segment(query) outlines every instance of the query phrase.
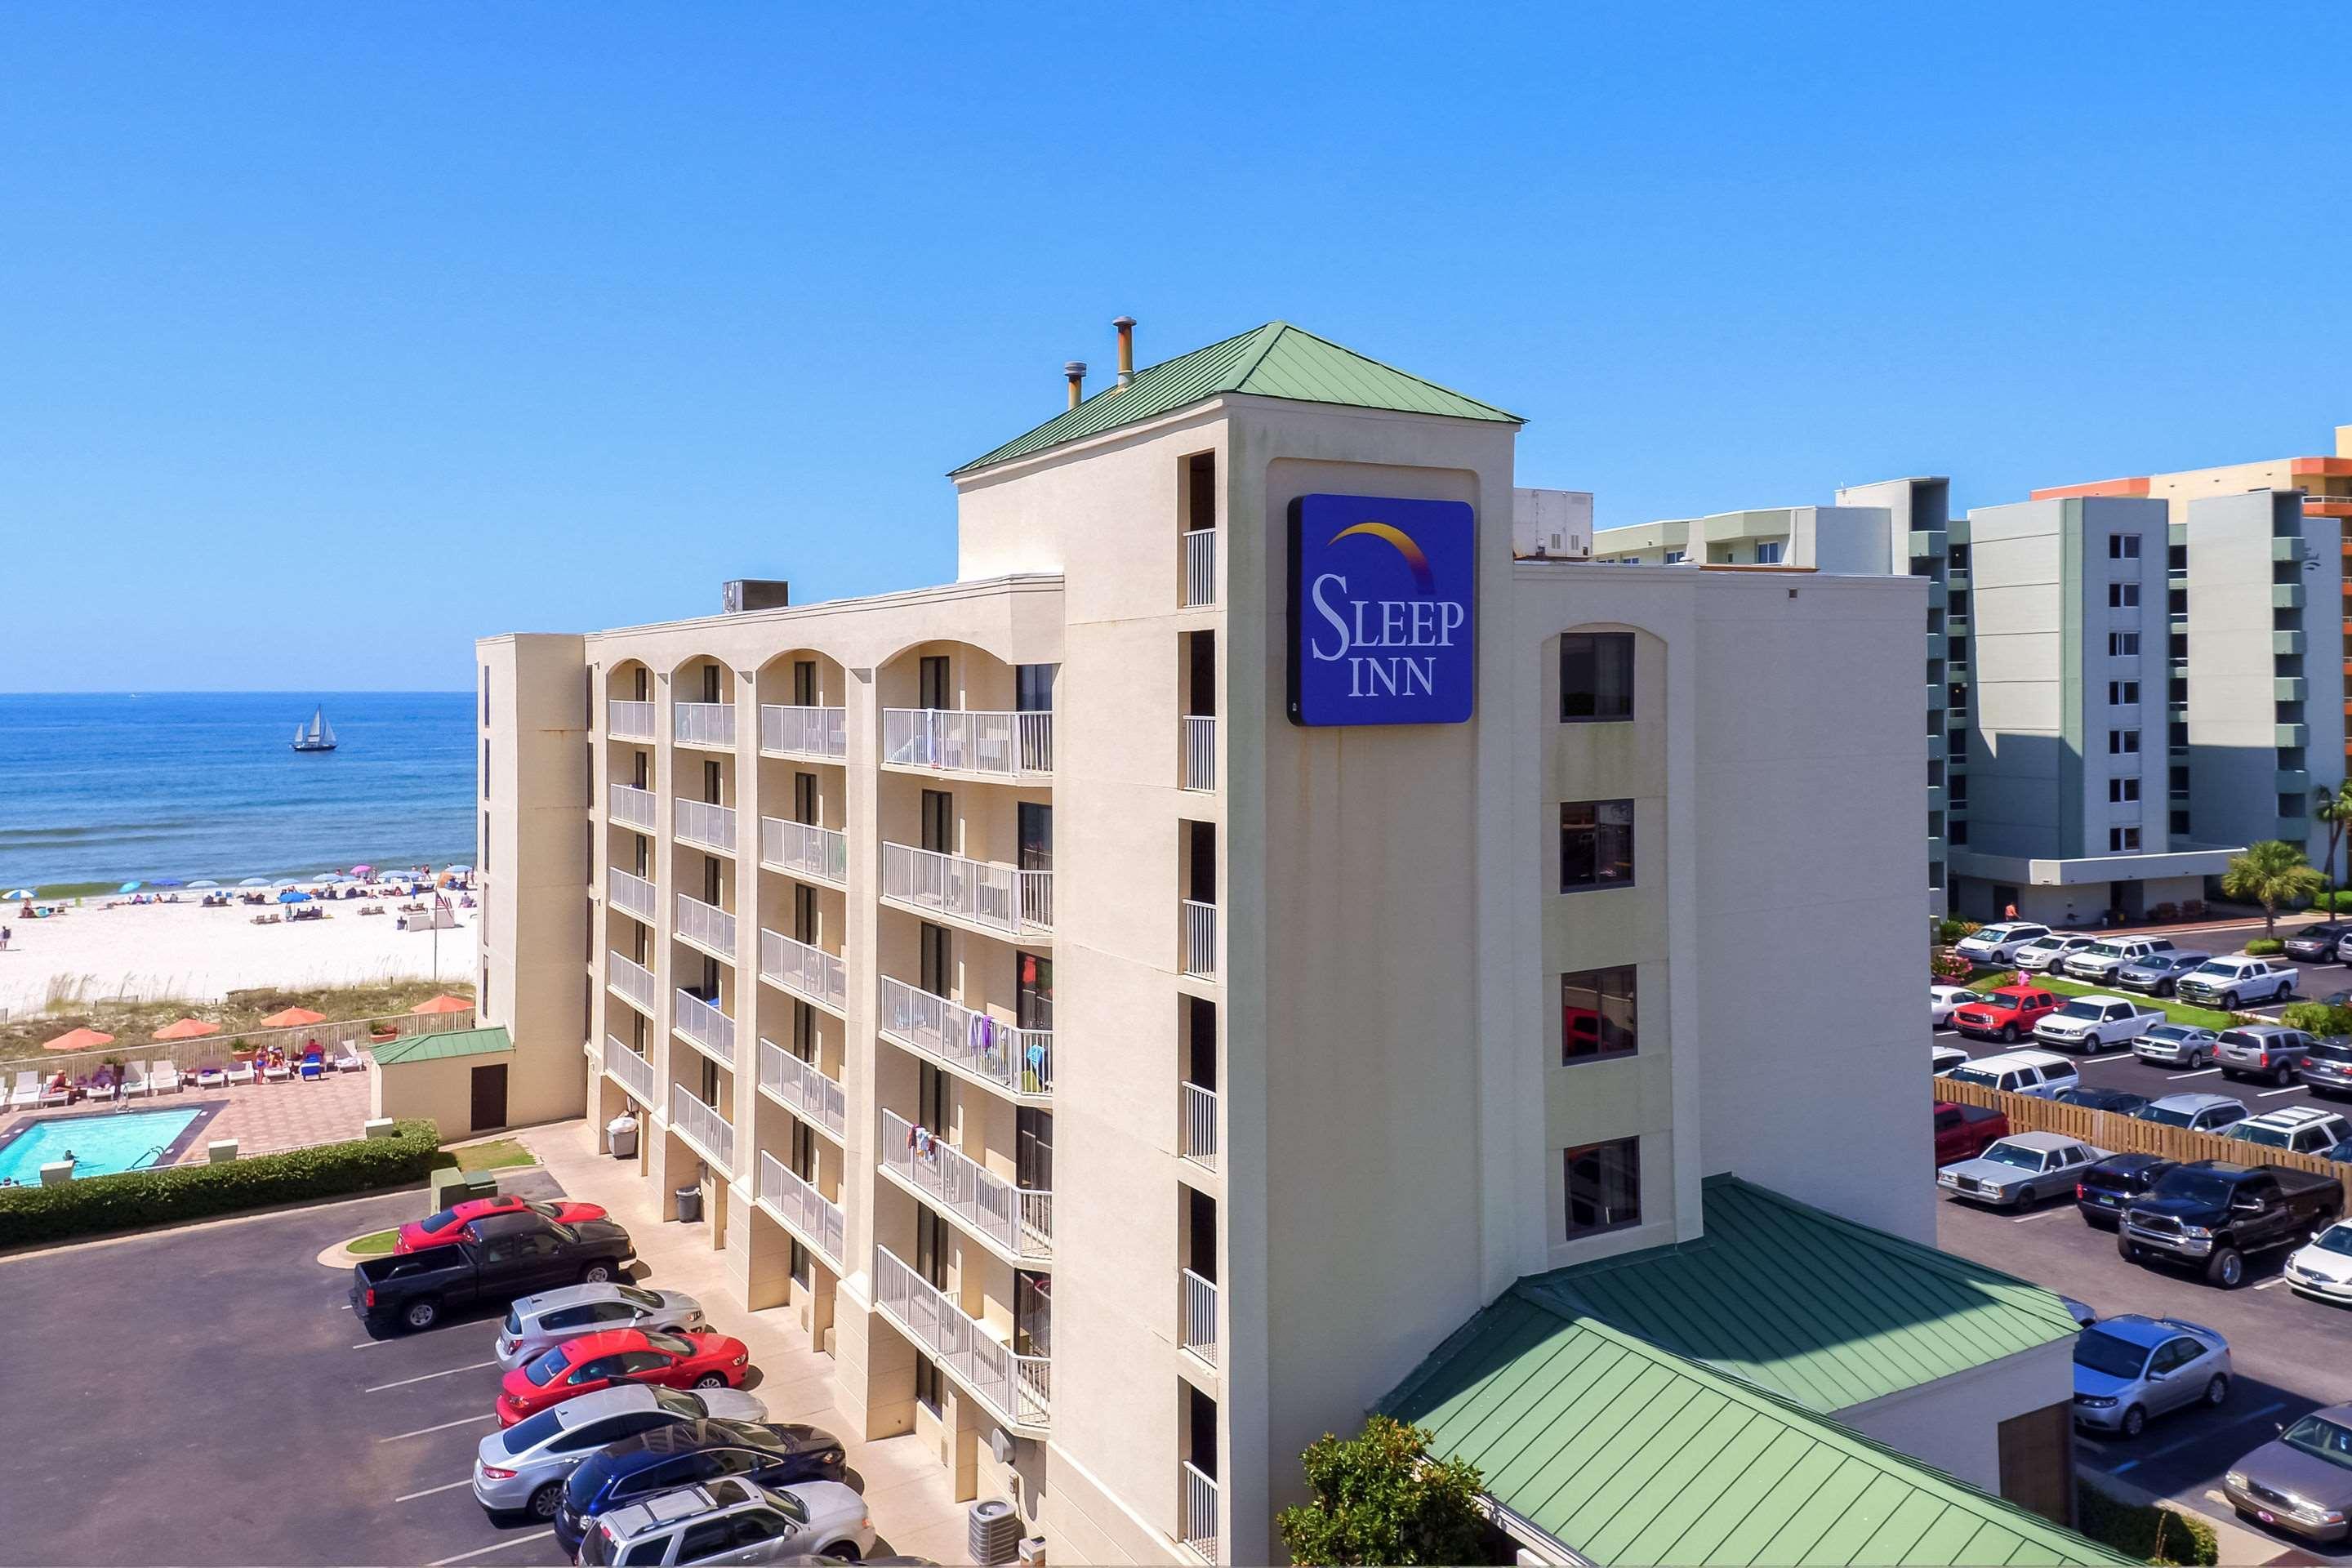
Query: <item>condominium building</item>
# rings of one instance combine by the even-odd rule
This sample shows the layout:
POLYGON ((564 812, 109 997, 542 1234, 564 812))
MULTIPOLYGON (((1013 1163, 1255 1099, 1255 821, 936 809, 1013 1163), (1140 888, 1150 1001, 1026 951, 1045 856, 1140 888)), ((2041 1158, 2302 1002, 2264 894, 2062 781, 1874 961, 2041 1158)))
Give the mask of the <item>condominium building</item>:
MULTIPOLYGON (((835 1401, 863 1436, 909 1434, 971 1495, 1008 1498, 1059 1562, 1274 1561, 1273 1513, 1302 1494, 1299 1451, 1362 1414, 1523 1278, 1701 1243, 1730 1176, 1889 1245, 1874 1275, 1918 1268, 1934 1223, 1922 1103, 1918 642, 1928 584, 1822 572, 1650 570, 1514 557, 1516 416, 1278 322, 1130 373, 1030 431, 957 469, 959 580, 859 600, 767 606, 621 629, 483 640, 488 896, 551 911, 484 943, 483 1010, 525 1053, 575 1061, 590 1117, 638 1119, 637 1168, 657 1192, 693 1189, 744 1308, 790 1315, 831 1361, 835 1401), (1836 932, 1837 1028, 1822 1029, 1818 981, 1766 931, 1836 932), (519 748, 563 761, 506 787, 519 748), (1833 1084, 1841 1136, 1821 1141, 1822 1086, 1833 1084)), ((2010 1472, 2016 1433, 2064 1425, 2063 1312, 2031 1296, 2019 1336, 1893 1381, 1856 1422, 1990 1489, 2010 1472)))

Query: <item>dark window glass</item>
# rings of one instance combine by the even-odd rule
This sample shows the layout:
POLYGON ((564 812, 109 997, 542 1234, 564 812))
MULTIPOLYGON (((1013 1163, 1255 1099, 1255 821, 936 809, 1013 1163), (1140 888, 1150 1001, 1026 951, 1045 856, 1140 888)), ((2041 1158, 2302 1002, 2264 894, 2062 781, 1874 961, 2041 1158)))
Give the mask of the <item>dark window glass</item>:
POLYGON ((939 1367, 928 1357, 918 1351, 915 1360, 915 1397, 922 1406, 935 1415, 940 1414, 943 1405, 942 1378, 939 1367))
POLYGON ((1633 855, 1633 804, 1629 800, 1562 804, 1560 822, 1561 841, 1560 884, 1563 892, 1633 885, 1634 878, 1633 855))
POLYGON ((1566 1194, 1566 1237, 1572 1239, 1640 1224, 1639 1138, 1628 1138, 1568 1149, 1564 1154, 1566 1194))
POLYGON ((1561 977, 1562 1059, 1566 1063, 1633 1054, 1636 1049, 1636 969, 1629 965, 1565 974, 1561 977))
POLYGON ((1631 719, 1633 715, 1633 637, 1629 633, 1565 635, 1561 640, 1561 718, 1564 722, 1631 719))

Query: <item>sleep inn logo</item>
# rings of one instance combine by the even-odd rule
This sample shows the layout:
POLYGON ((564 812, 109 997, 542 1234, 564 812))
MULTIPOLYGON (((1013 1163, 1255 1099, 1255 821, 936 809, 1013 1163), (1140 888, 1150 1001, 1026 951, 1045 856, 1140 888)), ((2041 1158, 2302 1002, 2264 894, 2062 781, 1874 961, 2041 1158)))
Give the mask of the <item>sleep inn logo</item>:
POLYGON ((1289 550, 1291 570, 1289 716, 1301 726, 1460 723, 1471 718, 1475 676, 1475 530, 1473 508, 1462 502, 1315 494, 1297 498, 1290 505, 1289 550))

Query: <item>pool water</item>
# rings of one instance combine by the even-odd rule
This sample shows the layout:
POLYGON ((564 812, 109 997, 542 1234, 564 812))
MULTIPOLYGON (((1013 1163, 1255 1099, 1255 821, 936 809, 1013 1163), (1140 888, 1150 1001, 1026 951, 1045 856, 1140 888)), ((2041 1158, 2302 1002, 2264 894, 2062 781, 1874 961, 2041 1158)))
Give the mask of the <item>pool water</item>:
POLYGON ((44 1120, 0 1148, 0 1180, 11 1179, 26 1185, 38 1184, 41 1165, 64 1159, 69 1150, 76 1163, 76 1177, 100 1175, 150 1166, 199 1117, 201 1109, 174 1109, 44 1120))

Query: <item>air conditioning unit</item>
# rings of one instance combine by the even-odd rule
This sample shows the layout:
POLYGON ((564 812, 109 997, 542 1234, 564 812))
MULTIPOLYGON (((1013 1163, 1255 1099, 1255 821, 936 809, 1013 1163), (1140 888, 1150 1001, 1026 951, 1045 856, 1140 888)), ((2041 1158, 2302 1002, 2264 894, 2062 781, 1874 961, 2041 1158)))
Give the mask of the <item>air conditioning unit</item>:
POLYGON ((1593 495, 1590 492, 1519 488, 1513 490, 1513 554, 1516 559, 1587 559, 1591 553, 1593 525, 1593 495))

